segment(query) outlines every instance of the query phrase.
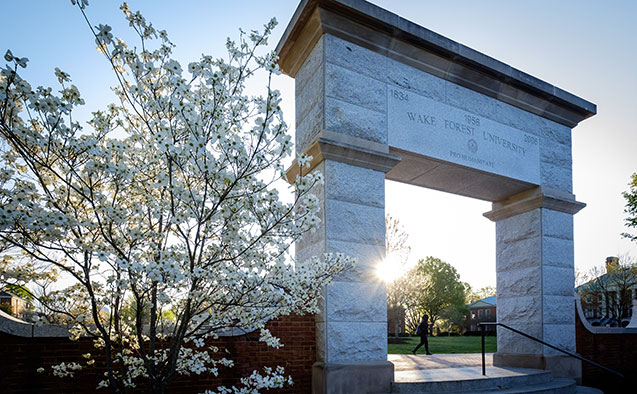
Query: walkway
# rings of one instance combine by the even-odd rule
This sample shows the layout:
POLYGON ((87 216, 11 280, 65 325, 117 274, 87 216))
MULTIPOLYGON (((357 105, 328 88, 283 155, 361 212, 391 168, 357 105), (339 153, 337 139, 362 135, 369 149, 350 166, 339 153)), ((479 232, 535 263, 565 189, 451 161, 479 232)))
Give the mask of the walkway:
POLYGON ((517 376, 531 371, 516 370, 493 367, 493 353, 486 353, 487 377, 482 376, 481 365, 481 353, 474 353, 470 354, 436 354, 428 356, 423 354, 415 355, 405 355, 389 354, 387 359, 395 365, 395 382, 402 382, 464 380, 481 379, 492 377, 517 376))
MULTIPOLYGON (((414 355, 388 354, 388 361, 392 362, 395 367, 395 371, 416 370, 446 368, 455 368, 481 366, 481 353, 471 353, 469 354, 436 354, 427 356, 423 354, 414 355)), ((493 353, 486 353, 486 365, 492 367, 493 353)))

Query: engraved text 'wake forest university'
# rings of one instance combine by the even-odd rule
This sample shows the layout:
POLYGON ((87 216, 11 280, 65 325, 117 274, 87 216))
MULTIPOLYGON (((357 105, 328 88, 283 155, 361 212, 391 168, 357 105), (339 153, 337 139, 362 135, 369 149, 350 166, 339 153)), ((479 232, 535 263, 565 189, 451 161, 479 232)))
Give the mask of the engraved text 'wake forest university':
POLYGON ((388 129, 390 145, 396 147, 440 159, 535 183, 539 183, 539 141, 537 137, 514 128, 411 92, 391 87, 388 91, 388 129))

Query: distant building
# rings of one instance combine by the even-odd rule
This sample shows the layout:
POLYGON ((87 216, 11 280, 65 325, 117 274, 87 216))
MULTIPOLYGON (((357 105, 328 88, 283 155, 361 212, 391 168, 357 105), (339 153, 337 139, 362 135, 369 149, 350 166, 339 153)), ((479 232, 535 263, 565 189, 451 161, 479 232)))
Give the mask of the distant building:
MULTIPOLYGON (((492 296, 473 302, 468 305, 469 309, 466 320, 465 325, 466 330, 473 332, 479 332, 480 330, 478 323, 483 322, 496 322, 496 306, 497 296, 492 296)), ((485 331, 495 331, 497 327, 493 326, 487 326, 485 331)))
POLYGON ((0 305, 5 312, 9 313, 14 316, 18 317, 22 317, 24 313, 29 307, 29 302, 23 299, 8 291, 2 290, 0 293, 0 305))
POLYGON ((388 335, 392 336, 401 334, 405 332, 405 309, 402 307, 388 307, 387 313, 388 335))
POLYGON ((627 326, 632 316, 632 300, 637 298, 637 267, 620 267, 618 257, 606 257, 606 273, 575 288, 581 297, 582 308, 586 319, 594 326, 627 326))

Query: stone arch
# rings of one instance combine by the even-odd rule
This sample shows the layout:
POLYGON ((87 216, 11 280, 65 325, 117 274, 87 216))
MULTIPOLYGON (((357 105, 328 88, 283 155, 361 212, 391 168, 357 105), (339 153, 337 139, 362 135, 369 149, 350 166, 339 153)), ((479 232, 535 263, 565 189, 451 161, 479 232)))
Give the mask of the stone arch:
MULTIPOLYGON (((573 215, 585 206, 572 195, 571 128, 597 112, 594 104, 361 0, 310 0, 301 2, 277 48, 282 71, 296 79, 296 150, 313 155, 312 169, 324 172, 326 182, 316 190, 322 201, 322 222, 320 230, 297 245, 297 258, 328 252, 343 252, 358 258, 359 266, 325 289, 322 313, 317 316, 317 362, 314 368, 314 392, 347 393, 388 392, 394 368, 386 359, 386 310, 384 286, 372 275, 374 264, 384 257, 384 180, 389 179, 490 201, 494 204, 484 216, 496 222, 497 319, 570 351, 575 351, 575 331, 573 309, 573 215)), ((501 331, 494 361, 497 365, 550 369, 558 376, 579 377, 579 364, 537 344, 501 331)), ((293 166, 288 174, 293 177, 299 168, 293 166)))

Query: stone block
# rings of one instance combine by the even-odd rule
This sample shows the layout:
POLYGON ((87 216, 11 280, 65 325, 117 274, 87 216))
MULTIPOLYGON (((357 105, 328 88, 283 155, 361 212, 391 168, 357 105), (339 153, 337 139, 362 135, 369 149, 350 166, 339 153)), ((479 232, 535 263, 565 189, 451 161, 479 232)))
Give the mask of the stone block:
POLYGON ((389 62, 389 58, 372 51, 328 34, 323 36, 325 40, 325 62, 337 65, 356 72, 376 79, 382 78, 387 73, 389 62))
POLYGON ((386 102, 387 98, 386 89, 386 85, 375 79, 333 64, 326 64, 325 89, 326 95, 337 99, 382 113, 386 111, 386 102))
MULTIPOLYGON (((543 340, 552 345, 570 352, 575 352, 575 323, 565 324, 550 324, 545 322, 543 330, 543 340)), ((548 347, 544 347, 544 354, 549 355, 561 355, 562 353, 548 347)), ((571 312, 573 306, 571 304, 571 312)))
POLYGON ((372 206, 384 208, 385 200, 384 185, 385 179, 385 175, 381 172, 336 161, 328 160, 325 165, 325 183, 327 198, 337 200, 372 206))
MULTIPOLYGON (((515 354, 542 354, 542 345, 517 333, 515 333, 502 327, 498 327, 497 344, 498 353, 515 354)), ((542 325, 538 322, 536 323, 514 323, 508 324, 513 328, 537 338, 542 338, 542 325)), ((498 321, 502 321, 501 320, 498 316, 498 321)))
POLYGON ((327 363, 340 363, 372 361, 386 361, 387 355, 387 323, 386 322, 328 322, 326 326, 327 330, 326 334, 329 339, 327 342, 327 363))
POLYGON ((542 124, 540 130, 540 135, 549 141, 553 141, 566 146, 571 146, 571 138, 572 130, 568 127, 552 121, 547 119, 542 119, 542 124))
POLYGON ((543 123, 542 118, 516 107, 493 98, 458 85, 450 81, 446 81, 445 89, 446 97, 446 103, 503 124, 531 134, 539 136, 539 131, 543 123))
MULTIPOLYGON (((315 244, 325 239, 325 195, 324 184, 321 183, 313 185, 309 192, 315 195, 319 200, 320 209, 317 215, 320 221, 315 229, 309 231, 303 234, 303 237, 295 243, 297 250, 302 250, 315 244)), ((313 170, 325 173, 325 166, 324 162, 319 165, 313 170)), ((306 259, 308 256, 304 256, 306 259)))
POLYGON ((550 141, 545 138, 540 138, 540 158, 542 162, 568 169, 572 169, 572 159, 571 146, 558 143, 554 141, 550 141))
POLYGON ((31 337, 34 330, 35 326, 32 324, 25 322, 10 315, 7 317, 0 315, 0 332, 5 333, 11 335, 22 337, 31 337))
POLYGON ((574 289, 574 273, 572 268, 568 267, 542 266, 543 290, 543 295, 566 296, 570 296, 572 297, 574 289))
POLYGON ((546 209, 541 209, 542 221, 542 235, 557 238, 569 240, 573 240, 573 216, 574 215, 558 211, 546 209))
POLYGON ((322 36, 317 43, 309 55, 305 60, 298 72, 295 78, 295 90, 297 93, 303 90, 310 79, 317 73, 322 73, 319 69, 324 63, 324 36, 322 36))
MULTIPOLYGON (((327 322, 327 310, 328 306, 327 295, 327 287, 323 287, 321 291, 320 296, 318 300, 318 305, 319 311, 315 315, 315 323, 323 323, 327 322)), ((318 333, 317 334, 317 338, 319 338, 318 333)))
POLYGON ((298 242, 295 245, 295 259, 297 265, 301 266, 308 261, 314 256, 322 256, 326 251, 326 243, 324 239, 312 244, 305 244, 301 246, 298 242))
POLYGON ((376 267, 385 257, 385 245, 384 241, 376 244, 367 244, 334 240, 327 240, 327 251, 334 253, 342 253, 353 258, 357 259, 356 265, 351 269, 339 275, 335 280, 348 281, 368 281, 376 279, 376 267))
POLYGON ((341 321, 373 322, 387 322, 386 295, 385 286, 379 279, 371 283, 351 282, 333 282, 327 289, 327 318, 329 322, 341 321))
POLYGON ((389 84, 388 89, 395 85, 406 90, 412 91, 424 96, 441 102, 445 102, 445 90, 446 82, 442 79, 433 75, 425 73, 401 62, 390 59, 388 68, 384 74, 377 77, 386 76, 386 82, 389 84))
MULTIPOLYGON (((535 184, 540 184, 539 146, 531 142, 537 138, 514 128, 478 115, 471 115, 464 110, 396 87, 389 87, 387 116, 388 140, 391 147, 416 153, 446 162, 454 163, 484 171, 535 184)), ((454 192, 462 189, 461 186, 470 185, 476 181, 469 171, 456 167, 462 171, 469 179, 456 179, 449 175, 445 177, 446 182, 434 182, 441 185, 443 190, 454 192)), ((433 174, 426 173, 427 179, 433 174)))
POLYGON ((394 380, 394 366, 391 362, 385 361, 379 361, 377 362, 371 362, 328 364, 322 362, 318 362, 313 365, 312 372, 312 393, 339 394, 360 394, 387 393, 392 390, 392 383, 394 380))
POLYGON ((546 326, 548 324, 553 325, 575 325, 574 310, 574 296, 571 294, 570 296, 548 295, 543 295, 543 321, 546 326))
POLYGON ((512 326, 512 327, 517 329, 519 325, 530 324, 540 324, 542 317, 542 299, 540 294, 536 296, 504 297, 499 296, 497 302, 497 317, 499 321, 512 326))
MULTIPOLYGON (((582 361, 560 353, 559 355, 545 355, 544 357, 545 363, 544 368, 550 371, 555 378, 567 378, 574 379, 578 385, 582 385, 582 361)), ((594 391, 589 394, 598 394, 602 392, 593 388, 594 391)), ((577 387, 578 391, 580 391, 581 387, 577 387)))
POLYGON ((386 118, 385 114, 336 99, 327 97, 325 101, 325 126, 327 130, 385 144, 387 143, 387 131, 386 118))
POLYGON ((542 261, 544 265, 561 267, 573 269, 574 265, 574 251, 573 240, 569 240, 550 237, 542 237, 542 261))
MULTIPOLYGON (((315 245, 325 240, 325 222, 321 217, 321 222, 319 223, 317 228, 308 231, 304 233, 302 238, 296 241, 295 245, 301 252, 307 248, 311 248, 315 245)), ((312 256, 302 255, 302 261, 312 256)))
MULTIPOLYGON (((316 183, 309 189, 309 193, 313 194, 319 199, 322 211, 324 208, 324 200, 326 195, 325 190, 325 182, 321 183, 316 183)), ((320 162, 311 172, 318 172, 322 173, 325 179, 326 170, 325 161, 320 162)))
MULTIPOLYGON (((304 153, 323 128, 323 118, 324 112, 322 104, 313 106, 300 124, 297 124, 295 134, 295 150, 297 154, 304 153)), ((323 103, 322 99, 319 103, 323 103)))
POLYGON ((533 238, 523 239, 518 241, 505 243, 496 243, 496 272, 499 274, 506 271, 538 266, 540 265, 542 256, 541 251, 541 237, 537 236, 533 238))
POLYGON ((295 123, 297 126, 301 124, 306 117, 307 117, 311 110, 318 106, 317 110, 320 111, 323 107, 324 94, 323 77, 321 73, 317 71, 309 81, 303 90, 296 92, 295 99, 295 123))
POLYGON ((325 204, 326 208, 325 217, 326 232, 328 239, 377 245, 384 241, 385 235, 385 227, 384 208, 375 207, 328 199, 325 204))
POLYGON ((540 169, 542 186, 544 186, 570 193, 572 192, 572 173, 571 169, 556 166, 544 163, 541 163, 540 169))
POLYGON ((497 293, 501 298, 506 297, 537 296, 542 294, 542 284, 541 269, 539 265, 535 265, 529 267, 504 271, 499 272, 497 276, 497 293))
POLYGON ((37 326, 33 326, 33 330, 32 335, 34 337, 65 337, 65 339, 69 337, 69 327, 64 325, 60 325, 46 324, 48 325, 37 326))
POLYGON ((509 243, 521 240, 525 240, 539 236, 541 232, 540 220, 541 218, 539 209, 535 209, 530 211, 501 220, 496 223, 496 240, 497 244, 504 243, 509 243))
POLYGON ((322 362, 327 361, 327 347, 326 328, 327 324, 322 318, 319 322, 317 318, 316 327, 316 347, 317 361, 322 362))

